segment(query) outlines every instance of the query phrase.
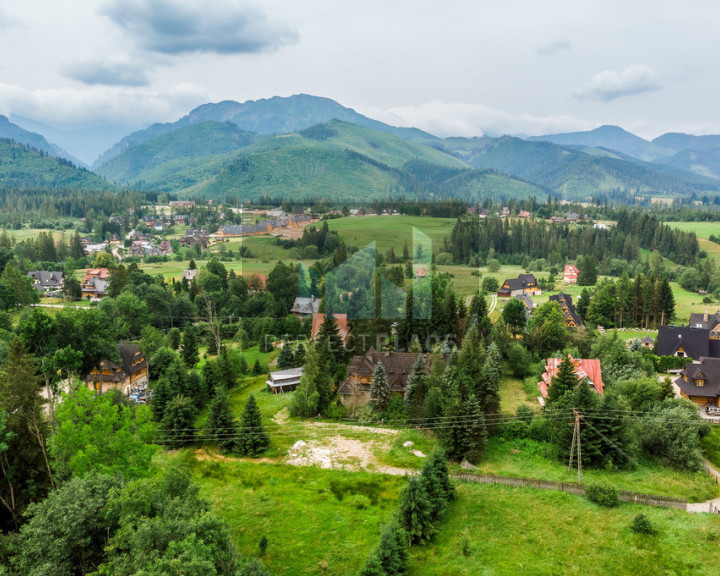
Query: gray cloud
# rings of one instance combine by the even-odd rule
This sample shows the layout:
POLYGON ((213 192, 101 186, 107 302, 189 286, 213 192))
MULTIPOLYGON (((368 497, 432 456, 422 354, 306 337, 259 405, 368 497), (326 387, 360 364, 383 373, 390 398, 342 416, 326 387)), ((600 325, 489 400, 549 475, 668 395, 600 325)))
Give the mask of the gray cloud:
POLYGON ((587 86, 575 92, 575 97, 579 99, 598 100, 605 102, 619 98, 658 90, 662 85, 655 70, 649 67, 640 65, 630 65, 620 72, 614 71, 603 71, 595 75, 587 86))
POLYGON ((146 86, 150 84, 143 65, 133 63, 125 59, 111 59, 76 62, 66 67, 65 73, 67 77, 89 85, 124 86, 146 86))
POLYGON ((204 3, 187 0, 111 0, 102 8, 103 13, 135 39, 140 46, 150 51, 171 55, 187 53, 208 53, 227 54, 250 53, 275 50, 283 45, 297 42, 297 33, 292 28, 271 20, 261 8, 238 3, 234 0, 220 0, 204 3))
POLYGON ((540 45, 536 48, 538 55, 543 56, 553 56, 560 52, 565 51, 569 51, 573 45, 568 41, 557 41, 549 43, 540 45))

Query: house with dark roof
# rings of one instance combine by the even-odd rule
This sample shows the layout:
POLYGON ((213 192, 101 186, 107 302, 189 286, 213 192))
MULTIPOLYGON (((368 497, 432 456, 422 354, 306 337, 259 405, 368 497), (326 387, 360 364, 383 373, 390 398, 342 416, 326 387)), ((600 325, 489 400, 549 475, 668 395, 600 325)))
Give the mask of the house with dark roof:
POLYGON ((33 280, 33 288, 41 294, 50 293, 56 293, 62 290, 66 276, 64 272, 35 270, 27 273, 27 276, 33 280))
POLYGON ((524 303, 527 318, 529 319, 531 315, 532 311, 535 306, 535 304, 532 300, 529 295, 525 294, 520 295, 515 297, 524 303))
POLYGON ((536 279, 533 274, 520 274, 517 278, 511 279, 506 279, 500 288, 497 293, 498 297, 507 298, 515 296, 521 296, 524 294, 536 294, 540 292, 536 279))
MULTIPOLYGON (((570 357, 574 365, 574 372, 580 383, 585 382, 601 395, 603 395, 604 385, 602 378, 602 374, 600 360, 596 359, 574 359, 570 357)), ((562 358, 547 358, 546 363, 545 370, 538 385, 542 398, 546 398, 548 394, 548 390, 551 385, 552 380, 557 374, 562 358)))
POLYGON ((655 344, 655 339, 649 336, 646 336, 640 340, 640 344, 642 347, 651 349, 654 348, 655 344))
POLYGON ((706 328, 698 328, 690 326, 661 326, 658 331, 657 348, 657 356, 667 356, 686 357, 698 360, 703 357, 720 358, 720 340, 710 338, 711 331, 706 328))
POLYGON ((121 390, 124 394, 129 394, 132 389, 147 386, 149 377, 147 361, 137 345, 130 343, 122 342, 117 344, 117 350, 122 362, 118 364, 108 360, 104 360, 86 376, 86 383, 89 388, 101 394, 113 389, 121 390))
MULTIPOLYGON (((338 389, 338 393, 341 397, 343 404, 354 403, 361 405, 368 404, 370 397, 370 389, 373 373, 377 364, 382 363, 387 374, 388 382, 392 394, 404 396, 408 378, 419 355, 418 353, 393 352, 388 351, 380 352, 372 348, 362 356, 354 356, 346 371, 347 376, 338 389)), ((430 371, 429 354, 423 354, 426 374, 430 371)))
POLYGON ((714 314, 710 314, 706 311, 703 313, 691 313, 688 325, 689 327, 706 329, 710 331, 709 335, 710 339, 720 339, 720 310, 714 314))
POLYGON ((310 297, 296 297, 290 312, 302 319, 319 312, 320 300, 312 296, 310 297))
POLYGON ((702 357, 699 362, 687 364, 681 375, 675 382, 680 390, 682 396, 689 399, 699 405, 720 405, 720 358, 712 358, 702 357))
POLYGON ((549 301, 556 302, 559 304, 563 312, 565 320, 565 326, 568 328, 578 328, 584 325, 581 317, 576 311, 575 306, 570 295, 564 294, 562 291, 556 295, 549 296, 549 301))

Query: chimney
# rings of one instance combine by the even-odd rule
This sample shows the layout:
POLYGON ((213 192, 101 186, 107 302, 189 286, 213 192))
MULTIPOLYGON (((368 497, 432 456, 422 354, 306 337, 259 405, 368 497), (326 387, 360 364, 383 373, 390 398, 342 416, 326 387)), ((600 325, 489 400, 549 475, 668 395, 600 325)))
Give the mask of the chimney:
POLYGON ((708 321, 708 314, 707 309, 704 313, 703 318, 703 320, 706 324, 708 321))

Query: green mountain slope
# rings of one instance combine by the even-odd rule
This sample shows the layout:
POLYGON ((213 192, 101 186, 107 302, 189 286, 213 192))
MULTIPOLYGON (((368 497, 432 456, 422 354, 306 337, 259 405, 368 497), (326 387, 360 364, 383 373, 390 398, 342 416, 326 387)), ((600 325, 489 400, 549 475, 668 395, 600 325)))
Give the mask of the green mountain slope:
POLYGON ((291 133, 336 119, 377 131, 389 133, 404 139, 419 142, 430 142, 438 139, 418 129, 394 127, 366 117, 328 98, 300 94, 288 97, 279 97, 243 102, 227 101, 205 104, 193 110, 187 115, 174 123, 154 124, 147 129, 132 133, 103 153, 92 167, 99 168, 129 149, 163 134, 194 124, 211 121, 218 122, 229 122, 246 131, 269 135, 291 133))
POLYGON ((50 143, 40 134, 26 130, 14 123, 10 122, 7 117, 0 115, 0 138, 12 140, 20 144, 27 145, 37 150, 56 157, 64 158, 78 165, 78 161, 57 145, 50 143))
POLYGON ((615 190, 629 190, 660 195, 685 195, 697 192, 717 193, 720 188, 712 179, 668 167, 637 161, 631 161, 603 152, 586 153, 579 149, 561 146, 547 142, 527 141, 507 136, 498 139, 486 138, 463 139, 455 138, 444 140, 441 147, 477 169, 494 169, 537 184, 567 195, 568 199, 582 199, 594 194, 615 190))
POLYGON ((605 125, 591 131, 546 135, 528 138, 528 140, 549 142, 565 146, 579 146, 607 148, 644 161, 651 161, 669 154, 672 150, 667 150, 655 142, 650 142, 616 126, 605 125))
POLYGON ((0 140, 0 186, 30 189, 71 189, 94 190, 111 190, 115 187, 98 176, 82 168, 78 168, 66 160, 49 156, 43 152, 27 146, 8 140, 0 140))
POLYGON ((108 179, 118 183, 135 183, 139 180, 144 180, 143 173, 172 160, 203 158, 223 154, 254 143, 260 138, 258 135, 246 132, 227 122, 203 122, 167 133, 133 147, 100 167, 97 172, 108 179))

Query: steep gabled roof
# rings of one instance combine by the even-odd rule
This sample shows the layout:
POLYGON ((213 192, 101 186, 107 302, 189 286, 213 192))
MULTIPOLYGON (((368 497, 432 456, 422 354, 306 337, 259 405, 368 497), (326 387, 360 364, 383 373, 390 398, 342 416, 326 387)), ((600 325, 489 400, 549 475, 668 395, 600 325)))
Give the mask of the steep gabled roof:
MULTIPOLYGON (((378 362, 382 363, 386 371, 391 391, 400 393, 404 393, 408 377, 419 355, 418 353, 391 352, 379 352, 371 348, 367 353, 361 356, 354 356, 347 370, 347 377, 338 390, 338 394, 351 394, 352 386, 355 377, 367 379, 371 377, 378 362)), ((429 355, 424 354, 425 372, 429 374, 429 355)), ((368 391, 370 387, 369 383, 358 383, 360 390, 368 391)))
MULTIPOLYGON (((574 372, 580 382, 586 379, 589 384, 593 386, 598 393, 602 395, 604 388, 604 384, 602 380, 602 371, 599 359, 574 359, 570 357, 573 362, 575 367, 574 372)), ((538 382, 538 386, 543 397, 547 397, 549 387, 559 368, 562 358, 548 358, 546 361, 545 371, 540 382, 538 382)))
MULTIPOLYGON (((333 314, 337 324, 340 337, 342 339, 343 345, 347 345, 350 338, 350 331, 348 323, 347 314, 333 314)), ((325 320, 325 314, 319 313, 314 313, 312 319, 311 338, 316 339, 325 320)))
POLYGON ((682 372, 682 376, 675 381, 679 388, 688 396, 716 397, 720 396, 720 359, 703 357, 698 363, 689 363, 682 372), (703 386, 698 386, 695 381, 702 378, 705 382, 703 386), (687 381, 682 377, 686 377, 687 381))
POLYGON ((674 356, 681 346, 686 355, 694 359, 711 356, 710 349, 709 330, 705 328, 665 326, 660 326, 658 333, 658 356, 674 356))

